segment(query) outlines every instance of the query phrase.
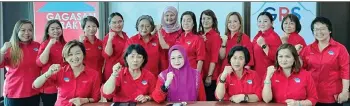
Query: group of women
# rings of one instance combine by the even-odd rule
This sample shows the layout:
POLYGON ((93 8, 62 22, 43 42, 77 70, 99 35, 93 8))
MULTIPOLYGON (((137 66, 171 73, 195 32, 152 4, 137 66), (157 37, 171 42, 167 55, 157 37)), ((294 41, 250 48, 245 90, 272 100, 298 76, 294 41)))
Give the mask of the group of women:
POLYGON ((123 30, 124 22, 123 16, 117 12, 110 14, 108 19, 109 31, 102 40, 94 37, 100 25, 94 16, 88 16, 81 20, 84 33, 78 41, 74 40, 67 42, 64 39, 62 25, 58 20, 49 20, 46 25, 42 44, 33 41, 33 22, 26 20, 19 20, 16 24, 9 42, 5 42, 0 53, 0 66, 7 69, 4 88, 5 106, 38 106, 41 98, 45 106, 79 106, 83 104, 99 101, 101 95, 111 102, 136 102, 143 103, 149 101, 160 103, 166 101, 174 102, 191 101, 209 101, 220 100, 231 101, 235 103, 264 101, 269 102, 285 103, 290 106, 319 105, 342 105, 349 97, 349 53, 343 45, 332 39, 332 23, 325 17, 316 17, 310 26, 316 41, 307 46, 302 36, 298 34, 302 27, 297 16, 290 14, 284 17, 281 27, 285 33, 280 36, 274 31, 272 14, 262 11, 257 18, 259 30, 251 43, 249 36, 243 33, 243 23, 242 16, 237 12, 230 12, 227 16, 225 26, 225 34, 221 39, 218 27, 218 21, 214 12, 209 9, 201 12, 198 30, 195 13, 188 11, 183 13, 178 21, 178 10, 174 7, 170 6, 165 8, 161 20, 161 25, 155 25, 152 17, 148 15, 143 15, 139 17, 136 23, 137 34, 129 38, 123 30))

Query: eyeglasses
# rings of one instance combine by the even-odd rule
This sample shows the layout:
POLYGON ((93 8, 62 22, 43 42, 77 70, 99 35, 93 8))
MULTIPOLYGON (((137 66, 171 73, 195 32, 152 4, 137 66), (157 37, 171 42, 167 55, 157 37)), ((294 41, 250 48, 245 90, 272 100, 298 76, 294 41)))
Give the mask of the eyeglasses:
POLYGON ((314 28, 313 31, 317 32, 318 31, 322 31, 323 32, 327 30, 327 28, 314 28))

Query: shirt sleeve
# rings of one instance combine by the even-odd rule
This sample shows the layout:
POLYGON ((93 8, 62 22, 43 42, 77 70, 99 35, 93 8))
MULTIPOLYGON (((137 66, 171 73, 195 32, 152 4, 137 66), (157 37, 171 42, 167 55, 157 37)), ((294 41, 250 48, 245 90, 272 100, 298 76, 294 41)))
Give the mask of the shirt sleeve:
POLYGON ((254 79, 253 79, 255 83, 253 87, 253 88, 255 91, 256 96, 257 94, 258 100, 259 101, 263 100, 262 99, 262 86, 261 79, 257 74, 256 72, 254 79))
POLYGON ((219 58, 219 53, 221 46, 222 41, 220 37, 218 36, 220 35, 216 35, 215 37, 214 35, 213 43, 214 44, 212 44, 210 49, 212 54, 210 54, 211 56, 210 62, 217 63, 219 58))
POLYGON ((271 39, 269 40, 265 39, 266 42, 268 47, 269 47, 268 55, 267 56, 272 63, 274 63, 278 47, 282 44, 282 43, 279 37, 278 36, 278 35, 270 35, 275 37, 272 38, 274 38, 275 39, 271 39), (278 37, 276 37, 274 36, 276 36, 278 37))
POLYGON ((94 77, 95 80, 93 80, 94 82, 93 81, 92 97, 94 100, 94 102, 98 102, 99 101, 101 96, 100 97, 101 94, 100 93, 101 79, 100 75, 95 75, 95 79, 94 77))
POLYGON ((242 43, 244 43, 245 47, 248 49, 250 57, 249 63, 246 65, 250 66, 254 66, 254 57, 253 53, 254 55, 253 50, 253 44, 250 40, 250 38, 246 35, 242 35, 242 43))
POLYGON ((161 86, 163 86, 164 82, 159 78, 158 78, 156 86, 153 92, 152 93, 152 97, 155 102, 160 103, 164 102, 166 98, 167 94, 167 93, 162 91, 161 86))
POLYGON ((203 39, 199 38, 197 40, 197 45, 195 49, 196 49, 197 61, 201 60, 205 60, 205 56, 206 58, 205 54, 206 56, 205 51, 205 45, 203 39))
POLYGON ((340 51, 337 61, 338 59, 339 66, 340 64, 341 77, 342 79, 346 79, 349 80, 349 55, 347 50, 346 49, 342 44, 341 46, 340 51))
POLYGON ((306 76, 307 82, 307 86, 306 84, 307 88, 306 86, 307 92, 307 100, 310 100, 312 103, 312 105, 315 105, 318 100, 318 97, 315 84, 313 79, 310 73, 308 73, 306 74, 307 78, 306 76))
POLYGON ((0 68, 2 68, 6 66, 7 64, 8 66, 9 57, 10 55, 9 48, 5 54, 4 53, 4 58, 2 62, 1 64, 0 62, 0 68))

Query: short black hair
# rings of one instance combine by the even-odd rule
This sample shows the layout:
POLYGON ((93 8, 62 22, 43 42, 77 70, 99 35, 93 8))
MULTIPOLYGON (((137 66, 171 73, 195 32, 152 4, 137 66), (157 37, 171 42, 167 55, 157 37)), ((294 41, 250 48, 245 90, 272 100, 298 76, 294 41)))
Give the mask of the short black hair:
POLYGON ((128 55, 130 55, 134 49, 138 54, 139 54, 143 56, 144 61, 141 66, 140 68, 142 69, 147 63, 148 59, 148 56, 146 51, 141 45, 137 44, 132 44, 128 46, 125 51, 124 55, 123 59, 124 57, 124 61, 127 68, 128 66, 127 59, 126 59, 128 55))
POLYGON ((85 28, 87 21, 94 22, 92 23, 96 24, 97 28, 99 28, 99 23, 97 19, 95 18, 97 17, 92 16, 88 16, 84 18, 81 20, 81 25, 82 29, 86 29, 85 28))
POLYGON ((123 16, 118 12, 113 12, 115 13, 111 13, 108 18, 108 23, 109 25, 113 17, 117 16, 121 17, 121 18, 124 22, 123 16))
POLYGON ((236 51, 242 51, 244 54, 245 59, 245 63, 244 66, 245 66, 249 63, 250 59, 250 55, 249 50, 245 47, 240 45, 236 45, 238 46, 233 46, 235 47, 231 48, 230 52, 229 52, 227 57, 228 61, 228 62, 231 66, 231 61, 230 61, 232 57, 236 51))
POLYGON ((301 29, 302 26, 301 25, 299 19, 296 15, 292 14, 288 14, 288 15, 284 17, 281 23, 281 27, 284 32, 283 24, 288 18, 292 21, 290 22, 294 22, 295 24, 295 28, 296 26, 295 30, 296 28, 295 32, 299 33, 301 29))
POLYGON ((262 12, 258 15, 257 20, 260 16, 265 15, 270 19, 271 23, 273 22, 273 18, 271 13, 267 12, 262 12))
MULTIPOLYGON (((316 24, 318 22, 326 25, 329 31, 332 32, 332 25, 331 21, 327 18, 323 17, 317 17, 312 21, 311 25, 311 29, 313 33, 314 31, 314 24, 316 24)), ((330 33, 330 37, 332 37, 332 33, 330 33)))

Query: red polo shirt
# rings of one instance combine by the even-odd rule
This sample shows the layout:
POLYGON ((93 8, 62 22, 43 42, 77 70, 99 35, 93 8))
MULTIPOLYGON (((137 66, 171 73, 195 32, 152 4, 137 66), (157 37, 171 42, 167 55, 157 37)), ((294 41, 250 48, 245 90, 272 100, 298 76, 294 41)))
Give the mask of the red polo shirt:
POLYGON ((247 66, 251 66, 253 68, 252 66, 254 66, 254 60, 253 49, 253 45, 251 41, 250 40, 249 36, 243 33, 242 33, 241 37, 242 36, 240 43, 240 44, 237 43, 239 33, 235 33, 233 36, 229 33, 227 36, 226 50, 225 58, 223 60, 222 65, 220 69, 219 73, 222 73, 224 69, 225 66, 230 66, 230 64, 228 64, 228 60, 227 57, 231 49, 235 46, 240 45, 246 47, 248 50, 250 54, 250 60, 248 64, 247 65, 247 66))
POLYGON ((284 101, 288 99, 299 100, 310 100, 312 103, 312 105, 315 105, 318 99, 316 89, 316 87, 310 73, 303 69, 301 69, 299 73, 294 72, 293 71, 289 77, 286 77, 284 73, 281 68, 278 68, 274 73, 271 79, 271 87, 274 101, 278 103, 287 103, 284 101))
MULTIPOLYGON (((43 52, 48 44, 50 40, 51 39, 48 39, 41 43, 37 57, 36 62, 36 64, 40 67, 42 67, 42 73, 45 73, 49 68, 52 64, 59 64, 63 65, 63 62, 62 51, 65 44, 65 42, 63 43, 58 41, 54 44, 52 46, 50 50, 48 62, 45 64, 41 63, 40 59, 39 58, 40 56, 43 52)), ((54 86, 47 86, 43 85, 46 87, 44 87, 39 91, 42 93, 50 94, 57 93, 57 88, 54 86)), ((52 84, 46 83, 47 84, 51 85, 52 84)))
POLYGON ((160 72, 160 68, 159 70, 160 64, 160 60, 162 49, 160 46, 159 41, 157 37, 159 35, 155 35, 151 36, 150 35, 149 42, 144 42, 140 34, 138 34, 132 37, 127 41, 126 46, 127 47, 132 44, 140 44, 146 51, 148 56, 148 60, 144 68, 145 69, 149 70, 156 78, 160 72))
POLYGON ((198 35, 194 34, 191 32, 189 32, 185 37, 185 32, 183 32, 178 38, 176 42, 176 44, 178 44, 184 47, 187 52, 188 58, 190 62, 192 68, 197 69, 197 61, 202 60, 204 61, 206 59, 205 46, 203 39, 198 35))
POLYGON ((271 28, 264 32, 259 31, 257 35, 254 37, 253 44, 254 63, 255 67, 254 68, 258 73, 258 75, 262 76, 266 74, 267 68, 269 66, 274 64, 275 62, 276 53, 278 48, 282 43, 278 34, 271 28), (268 55, 266 55, 262 48, 257 44, 257 40, 261 35, 265 40, 266 45, 269 47, 268 55))
MULTIPOLYGON (((258 98, 259 102, 260 101, 262 97, 261 98, 262 87, 261 80, 258 74, 254 71, 247 69, 244 68, 241 79, 240 80, 234 72, 227 76, 225 84, 225 88, 226 92, 223 99, 226 101, 228 101, 230 97, 234 96, 232 95, 245 94, 256 94, 258 98)), ((219 77, 217 81, 219 81, 216 83, 219 83, 220 77, 219 77)), ((216 98, 218 97, 215 94, 216 98)))
POLYGON ((208 77, 210 64, 211 62, 215 63, 215 68, 212 74, 212 80, 216 80, 219 74, 219 70, 221 67, 219 63, 218 64, 219 57, 219 53, 222 41, 220 35, 213 29, 210 30, 210 31, 205 34, 207 40, 205 42, 204 40, 205 46, 205 48, 207 56, 206 57, 203 64, 203 70, 201 74, 202 74, 203 78, 206 78, 207 75, 208 77))
POLYGON ((129 72, 128 68, 121 68, 123 69, 119 72, 119 76, 116 79, 116 86, 114 92, 108 95, 103 93, 103 86, 101 89, 102 94, 105 98, 109 99, 113 98, 113 102, 138 102, 134 99, 138 96, 141 95, 148 95, 150 96, 153 91, 155 86, 156 80, 153 74, 147 70, 142 68, 140 77, 134 80, 129 72))
MULTIPOLYGON (((105 59, 106 62, 105 63, 103 75, 102 80, 103 84, 109 78, 113 71, 112 70, 113 65, 114 65, 119 62, 122 64, 124 64, 123 56, 124 52, 125 46, 126 41, 129 39, 125 32, 122 32, 123 38, 116 34, 112 41, 112 44, 113 52, 111 56, 108 56, 105 52, 105 50, 109 35, 109 33, 105 35, 104 39, 103 40, 103 46, 102 55, 105 59)), ((116 31, 115 33, 117 34, 116 31)))
POLYGON ((323 51, 319 51, 318 42, 317 40, 302 50, 301 55, 302 56, 305 69, 306 69, 311 72, 313 78, 315 82, 319 99, 318 103, 319 102, 324 103, 333 103, 337 101, 334 99, 334 95, 338 95, 342 90, 342 79, 346 79, 349 80, 349 54, 347 50, 343 45, 338 42, 337 42, 332 39, 330 39, 329 44, 323 51))
POLYGON ((298 33, 294 32, 290 34, 287 41, 288 43, 294 45, 301 44, 303 47, 304 48, 307 46, 305 41, 302 37, 302 35, 301 37, 298 33))
MULTIPOLYGON (((174 45, 175 45, 177 37, 179 37, 182 31, 180 30, 170 33, 168 33, 163 29, 161 29, 161 34, 162 34, 164 39, 169 46, 169 48, 173 46, 174 45)), ((169 63, 168 50, 169 49, 163 49, 163 53, 161 55, 161 65, 160 70, 162 71, 168 68, 169 63)))
POLYGON ((47 80, 45 84, 48 83, 52 84, 52 86, 57 86, 58 91, 57 100, 55 104, 55 106, 72 106, 73 104, 69 102, 70 99, 79 97, 80 98, 93 98, 96 103, 100 100, 100 92, 101 79, 98 72, 91 68, 87 66, 85 66, 84 70, 76 77, 75 78, 74 73, 70 65, 64 65, 59 71, 59 72, 53 75, 47 80))
POLYGON ((41 68, 37 66, 35 60, 36 60, 36 56, 38 52, 40 44, 36 42, 32 41, 33 42, 27 43, 29 44, 19 43, 19 47, 20 47, 23 53, 22 54, 23 57, 21 62, 20 63, 17 67, 12 65, 11 64, 11 48, 9 48, 4 56, 4 59, 2 63, 0 63, 0 67, 3 68, 5 67, 7 70, 7 72, 5 76, 6 78, 4 83, 3 92, 3 96, 9 98, 24 98, 32 96, 39 94, 38 90, 31 89, 31 85, 38 76, 39 78, 41 68))
MULTIPOLYGON (((160 103, 166 101, 167 95, 167 93, 162 91, 161 87, 163 86, 165 82, 161 79, 163 78, 158 78, 156 86, 153 92, 152 93, 152 97, 155 102, 160 103)), ((203 78, 199 78, 198 83, 199 84, 198 88, 199 86, 198 91, 198 95, 197 100, 200 101, 206 101, 206 95, 204 85, 202 80, 201 79, 203 78)))
POLYGON ((84 61, 85 65, 88 66, 97 71, 102 75, 102 68, 104 64, 104 58, 102 56, 102 49, 103 49, 102 45, 102 41, 98 39, 94 36, 94 42, 93 44, 89 41, 87 37, 86 36, 83 42, 84 45, 86 50, 86 55, 84 61))

